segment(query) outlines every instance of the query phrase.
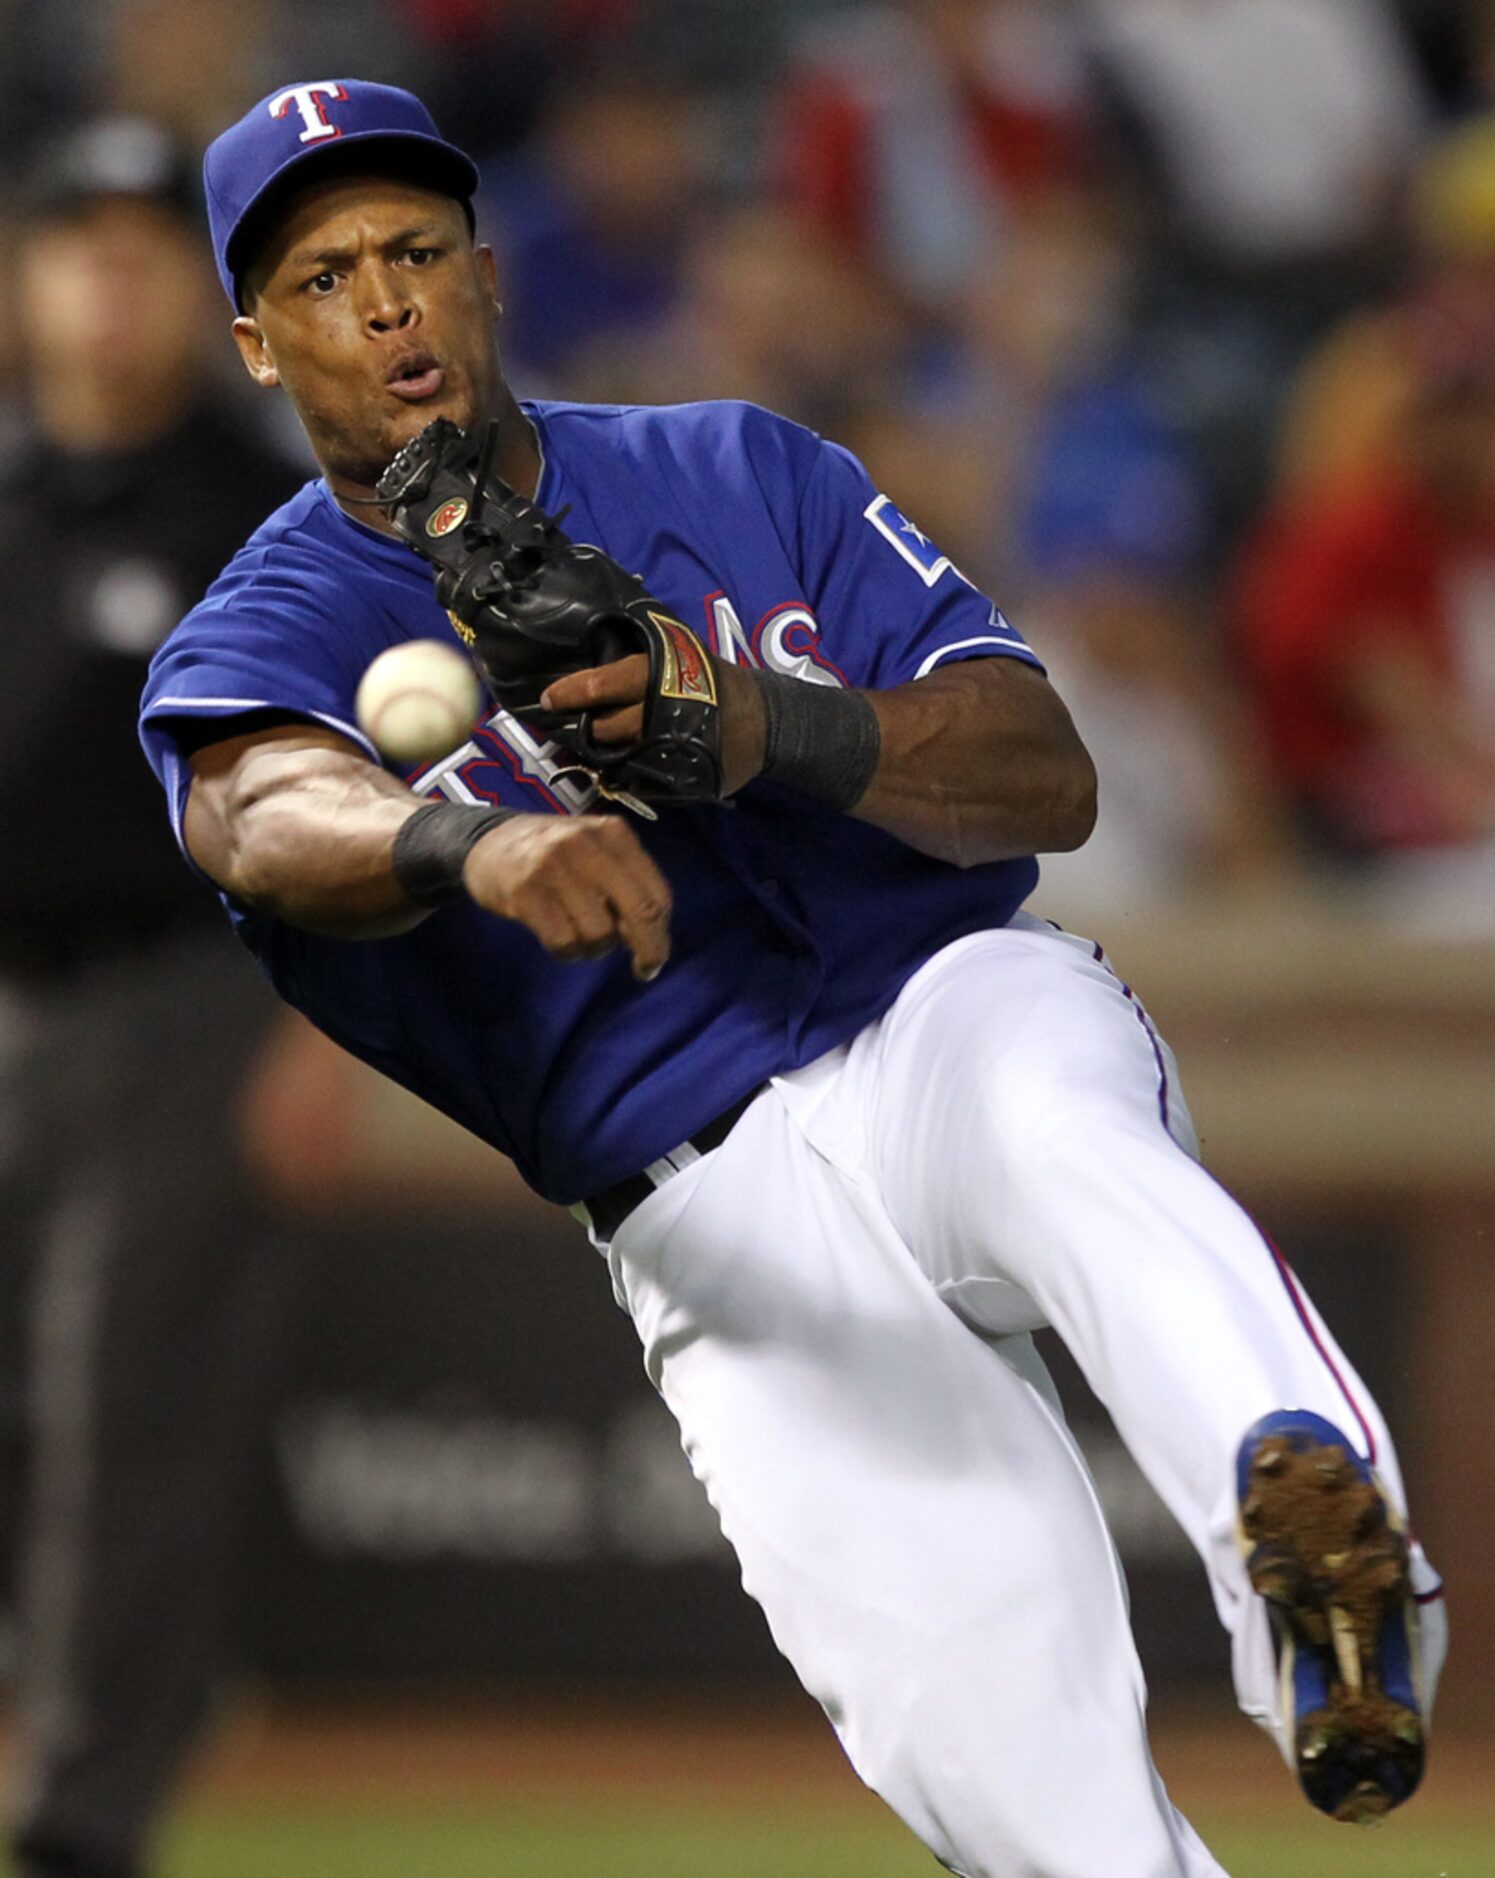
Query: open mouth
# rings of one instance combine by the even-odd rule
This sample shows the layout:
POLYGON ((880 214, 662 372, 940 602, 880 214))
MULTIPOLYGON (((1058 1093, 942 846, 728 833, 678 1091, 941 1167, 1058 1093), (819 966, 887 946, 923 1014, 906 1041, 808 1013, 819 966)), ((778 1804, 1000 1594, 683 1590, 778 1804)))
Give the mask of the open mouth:
POLYGON ((406 402, 420 402, 435 396, 441 391, 445 382, 444 370, 431 355, 424 353, 406 355, 392 370, 387 381, 387 387, 392 394, 406 402))

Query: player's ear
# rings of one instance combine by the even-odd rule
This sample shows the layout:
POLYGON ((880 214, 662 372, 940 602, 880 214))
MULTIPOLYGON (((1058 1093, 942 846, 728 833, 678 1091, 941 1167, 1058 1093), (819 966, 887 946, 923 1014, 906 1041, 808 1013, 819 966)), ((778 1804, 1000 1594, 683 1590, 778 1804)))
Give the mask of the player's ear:
POLYGON ((489 297, 498 308, 500 300, 496 260, 491 246, 487 244, 478 244, 474 249, 474 257, 480 280, 489 297))
POLYGON ((258 321, 242 314, 233 321, 232 331, 234 339, 246 368, 257 384, 264 388, 276 387, 280 383, 278 371, 269 353, 264 335, 258 321))

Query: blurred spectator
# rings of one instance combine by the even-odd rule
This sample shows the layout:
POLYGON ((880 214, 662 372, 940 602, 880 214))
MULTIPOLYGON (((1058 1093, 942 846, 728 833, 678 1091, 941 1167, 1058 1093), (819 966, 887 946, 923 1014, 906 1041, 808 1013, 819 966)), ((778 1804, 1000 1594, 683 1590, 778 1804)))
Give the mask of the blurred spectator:
POLYGON ((1385 0, 1091 0, 1089 9, 1101 62, 1157 184, 1161 238, 1143 317, 1177 417, 1202 453, 1223 527, 1238 529, 1258 506, 1270 475, 1269 441, 1279 419, 1281 390, 1307 349, 1354 304, 1386 288, 1394 273, 1393 215, 1426 122, 1427 104, 1411 53, 1385 0))
MULTIPOLYGON (((511 152, 533 136, 547 108, 566 91, 568 77, 578 72, 601 72, 627 53, 640 14, 649 11, 649 0, 392 0, 392 9, 425 57, 426 75, 419 86, 446 135, 481 158, 511 152)), ((417 80, 409 70, 391 81, 410 87, 417 80)), ((358 75, 373 76, 362 64, 358 75)))
POLYGON ((1244 557, 1240 593, 1240 628, 1282 780, 1311 835, 1328 851, 1362 857, 1399 849, 1478 843, 1495 835, 1495 468, 1495 307, 1484 320, 1460 326, 1442 320, 1408 321, 1402 363, 1412 368, 1413 383, 1395 445, 1348 480, 1291 482, 1244 557))
POLYGON ((1044 858, 1046 904, 1057 893, 1071 918, 1088 919, 1145 901, 1153 906, 1265 868, 1277 861, 1280 846, 1238 706, 1231 697, 1203 585, 1205 506, 1199 471, 1182 442, 1167 430, 1137 380, 1120 371, 1069 393, 1051 412, 1035 448, 1017 531, 1028 591, 1020 617, 1091 750, 1103 779, 1097 830, 1079 853, 1044 858))
POLYGON ((621 349, 646 343, 673 311, 680 297, 683 260, 703 203, 704 181, 695 99, 663 78, 620 68, 579 79, 558 95, 532 153, 494 178, 487 205, 506 309, 505 347, 516 369, 573 392, 565 377, 570 363, 594 348, 621 349))
POLYGON ((420 75, 418 41, 402 24, 405 9, 392 0, 316 0, 315 6, 292 6, 289 0, 0 0, 0 152, 20 158, 64 127, 102 111, 147 117, 173 130, 194 156, 219 127, 273 87, 314 72, 347 72, 407 85, 420 75))
POLYGON ((820 231, 877 272, 884 287, 935 308, 961 288, 1014 219, 1082 169, 1090 129, 1083 64, 1066 7, 1051 0, 898 0, 894 3, 852 9, 805 37, 786 79, 775 134, 787 199, 820 231))
POLYGON ((860 269, 777 208, 753 206, 730 212, 699 234, 682 262, 683 296, 673 317, 648 339, 622 347, 597 347, 577 361, 564 386, 568 394, 667 402, 713 397, 743 398, 769 406, 815 428, 836 430, 853 408, 894 396, 908 334, 904 322, 876 294, 860 269))
POLYGON ((1485 341, 1495 325, 1495 115, 1469 119, 1432 146, 1409 191, 1409 225, 1414 269, 1404 292, 1356 311, 1333 330, 1306 362, 1286 407, 1278 464, 1279 490, 1349 478, 1398 459, 1429 365, 1442 353, 1453 363, 1485 341))
MULTIPOLYGON (((1055 195, 1025 220, 1002 252, 984 256, 950 313, 954 344, 944 374, 926 387, 931 404, 945 409, 953 423, 978 432, 984 461, 984 541, 965 563, 978 580, 1009 596, 1022 592, 1026 574, 1020 532, 1036 463, 1051 425, 1063 425, 1075 400, 1095 412, 1109 385, 1128 401, 1147 401, 1129 345, 1138 258, 1124 222, 1100 192, 1074 190, 1055 195)), ((1069 452, 1073 499, 1086 503, 1094 479, 1092 459, 1081 450, 1069 452)))
POLYGON ((241 1556, 238 1515, 293 1290, 239 1158, 234 1110, 221 1093, 241 1079, 272 1017, 270 1002, 161 828, 154 786, 134 738, 135 707, 149 655, 245 536, 297 479, 251 435, 221 416, 205 373, 204 334, 221 322, 185 165, 154 124, 114 119, 76 131, 39 169, 11 250, 17 290, 13 345, 27 366, 25 429, 0 468, 4 786, 0 793, 0 1071, 6 1132, 0 1182, 9 1284, 30 1283, 29 1482, 21 1589, 15 1846, 21 1878, 133 1878, 143 1833, 210 1694, 241 1556))
POLYGON ((1246 723, 1201 628, 1199 591, 1118 563, 1056 586, 1037 596, 1023 618, 1103 777, 1097 829, 1082 851, 1043 858, 1041 906, 1047 911, 1057 906, 1077 926, 1144 908, 1156 914, 1179 902, 1281 869, 1287 856, 1271 805, 1270 782, 1250 745, 1246 723))
POLYGON ((104 13, 101 101, 113 110, 149 118, 172 130, 193 153, 202 150, 224 121, 230 120, 279 80, 283 25, 280 0, 111 0, 104 13))
POLYGON ((1109 66, 1134 109, 1177 211, 1198 246, 1222 256, 1251 264, 1353 253, 1381 234, 1423 127, 1425 105, 1408 48, 1384 0, 1213 0, 1203 5, 1171 0, 1091 0, 1092 18, 1109 66))

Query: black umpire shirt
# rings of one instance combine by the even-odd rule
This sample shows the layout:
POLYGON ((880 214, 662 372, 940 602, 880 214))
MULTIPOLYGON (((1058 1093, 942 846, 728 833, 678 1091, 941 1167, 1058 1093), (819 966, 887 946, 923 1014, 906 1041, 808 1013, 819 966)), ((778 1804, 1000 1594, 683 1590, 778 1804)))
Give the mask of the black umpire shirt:
POLYGON ((150 656, 252 531, 303 480, 289 463, 232 420, 204 406, 168 435, 127 455, 76 457, 25 434, 0 456, 0 982, 47 983, 220 918, 213 901, 191 877, 173 843, 154 781, 137 741, 137 707, 150 656))

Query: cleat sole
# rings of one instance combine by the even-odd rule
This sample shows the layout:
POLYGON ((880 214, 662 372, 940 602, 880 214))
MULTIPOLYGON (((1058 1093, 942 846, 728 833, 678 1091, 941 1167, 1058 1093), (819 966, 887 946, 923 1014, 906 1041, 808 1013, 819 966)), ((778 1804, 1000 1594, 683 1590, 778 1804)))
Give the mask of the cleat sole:
POLYGON ((1377 1484, 1359 1472, 1344 1448, 1293 1433, 1259 1438, 1247 1458, 1239 1521, 1248 1575, 1255 1590, 1266 1600, 1280 1652, 1316 1697, 1310 1712, 1299 1713, 1294 1752, 1301 1785, 1314 1806, 1342 1822, 1372 1826, 1412 1794, 1421 1779, 1426 1752, 1422 1718, 1396 1691, 1384 1687, 1381 1647, 1391 1625, 1404 1621, 1410 1593, 1408 1541, 1391 1522, 1377 1484))

